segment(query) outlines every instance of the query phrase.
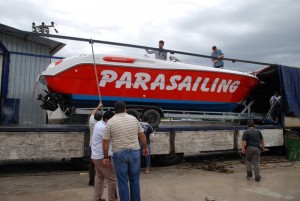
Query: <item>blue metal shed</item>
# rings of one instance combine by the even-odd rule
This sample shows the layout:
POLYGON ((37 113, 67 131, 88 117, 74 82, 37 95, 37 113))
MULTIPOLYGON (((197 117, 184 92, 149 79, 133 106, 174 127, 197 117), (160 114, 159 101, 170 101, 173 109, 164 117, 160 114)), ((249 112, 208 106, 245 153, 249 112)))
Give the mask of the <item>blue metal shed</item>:
MULTIPOLYGON (((16 30, 16 29, 0 23, 0 75, 1 99, 1 124, 42 124, 46 123, 46 112, 39 107, 39 102, 36 100, 37 96, 33 96, 33 94, 37 77, 50 63, 53 55, 63 48, 66 44, 46 38, 17 33, 9 34, 2 31, 1 30, 16 30)), ((43 90, 42 85, 37 85, 36 94, 37 94, 43 90)))

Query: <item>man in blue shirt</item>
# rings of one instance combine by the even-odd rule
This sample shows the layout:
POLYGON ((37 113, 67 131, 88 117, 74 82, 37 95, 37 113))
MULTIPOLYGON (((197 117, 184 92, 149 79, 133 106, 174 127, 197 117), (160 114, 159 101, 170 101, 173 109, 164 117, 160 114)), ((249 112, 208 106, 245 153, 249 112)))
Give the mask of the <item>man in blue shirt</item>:
MULTIPOLYGON (((148 117, 145 116, 143 119, 145 121, 141 122, 140 123, 144 131, 146 137, 147 143, 147 147, 149 151, 149 154, 145 156, 146 162, 146 168, 145 173, 147 174, 151 173, 150 172, 149 168, 151 167, 151 163, 150 152, 151 152, 150 143, 154 142, 153 141, 154 133, 154 131, 151 125, 148 123, 149 121, 148 117)), ((140 142, 140 144, 142 150, 142 145, 140 142)))
POLYGON ((211 59, 214 67, 217 68, 222 68, 224 67, 224 63, 222 59, 224 58, 224 55, 222 51, 215 46, 213 46, 212 49, 211 59))

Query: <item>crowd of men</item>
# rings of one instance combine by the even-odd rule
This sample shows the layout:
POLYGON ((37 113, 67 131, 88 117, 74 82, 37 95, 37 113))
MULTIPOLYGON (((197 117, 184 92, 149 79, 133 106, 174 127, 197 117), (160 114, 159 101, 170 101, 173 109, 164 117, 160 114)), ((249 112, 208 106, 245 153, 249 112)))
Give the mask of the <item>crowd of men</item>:
POLYGON ((102 106, 101 102, 92 112, 89 122, 90 130, 91 134, 90 139, 91 152, 90 177, 89 184, 94 186, 94 201, 103 201, 104 180, 107 179, 108 195, 109 201, 114 201, 118 200, 117 185, 118 187, 119 197, 121 201, 140 201, 140 177, 141 157, 143 154, 146 158, 146 168, 145 173, 147 174, 151 173, 149 169, 151 165, 150 158, 150 143, 153 139, 154 133, 153 129, 146 118, 141 123, 133 116, 126 113, 126 104, 120 100, 114 103, 114 112, 108 111, 102 115, 98 111, 102 106))

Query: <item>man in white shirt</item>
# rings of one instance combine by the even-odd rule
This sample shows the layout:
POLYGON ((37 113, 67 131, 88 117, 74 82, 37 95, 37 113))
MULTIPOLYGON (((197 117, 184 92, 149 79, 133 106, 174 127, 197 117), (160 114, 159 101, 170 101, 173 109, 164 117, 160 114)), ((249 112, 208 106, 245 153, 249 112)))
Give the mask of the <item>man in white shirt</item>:
POLYGON ((155 58, 158 59, 163 60, 167 60, 167 53, 168 52, 164 51, 163 46, 164 46, 164 42, 165 41, 161 40, 159 42, 159 47, 160 51, 154 50, 150 50, 146 49, 146 52, 149 54, 155 54, 155 58))
POLYGON ((280 101, 279 99, 282 97, 280 96, 278 91, 275 91, 274 95, 270 98, 270 104, 271 108, 273 107, 271 114, 272 118, 275 122, 276 123, 280 122, 279 121, 280 111, 281 108, 280 101))
MULTIPOLYGON (((103 120, 100 121, 95 124, 93 133, 92 138, 91 146, 92 148, 92 155, 91 157, 93 162, 95 166, 96 173, 94 187, 94 200, 97 201, 102 201, 101 196, 102 198, 104 187, 104 179, 107 179, 108 187, 108 195, 109 201, 115 201, 118 199, 117 192, 116 182, 116 178, 114 170, 113 163, 111 163, 107 166, 103 164, 104 155, 103 152, 103 147, 102 145, 104 130, 106 126, 107 121, 115 115, 112 111, 106 111, 103 116, 103 120)), ((110 144, 109 149, 108 156, 111 161, 112 153, 111 146, 110 144)))
MULTIPOLYGON (((100 102, 99 102, 98 106, 92 111, 90 116, 88 124, 90 132, 90 138, 89 145, 91 149, 91 143, 92 139, 93 131, 95 124, 102 119, 102 112, 98 110, 104 105, 100 102)), ((92 186, 94 185, 95 173, 95 168, 93 163, 91 159, 89 165, 89 185, 92 186)), ((90 148, 90 152, 91 150, 90 148)))
POLYGON ((101 107, 102 109, 103 104, 100 102, 96 108, 92 111, 90 116, 88 126, 89 126, 90 134, 90 145, 91 147, 91 143, 93 131, 95 124, 102 119, 102 113, 99 111, 98 111, 101 107))

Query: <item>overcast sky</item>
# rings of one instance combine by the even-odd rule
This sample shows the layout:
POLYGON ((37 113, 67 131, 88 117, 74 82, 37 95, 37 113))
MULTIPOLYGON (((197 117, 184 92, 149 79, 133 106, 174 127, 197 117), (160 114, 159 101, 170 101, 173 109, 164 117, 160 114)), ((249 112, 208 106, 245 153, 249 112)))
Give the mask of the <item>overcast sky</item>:
MULTIPOLYGON (((212 46, 215 45, 223 51, 226 57, 239 59, 250 60, 294 66, 300 66, 300 1, 296 0, 174 0, 89 0, 82 1, 52 0, 11 0, 7 1, 1 0, 0 5, 0 23, 26 31, 31 31, 31 24, 33 20, 37 25, 44 21, 47 25, 53 20, 60 35, 83 37, 109 41, 156 47, 161 39, 165 41, 165 48, 175 50, 210 55, 212 46)), ((62 41, 68 45, 55 56, 70 56, 91 53, 91 48, 88 43, 69 41, 62 41)), ((96 53, 109 53, 127 55, 145 55, 145 50, 95 44, 96 53)), ((199 64, 212 65, 208 59, 176 55, 180 60, 199 64)), ((227 61, 224 65, 228 68, 238 68, 244 70, 262 67, 247 64, 233 63, 227 61)), ((51 29, 51 33, 56 33, 51 29)))

